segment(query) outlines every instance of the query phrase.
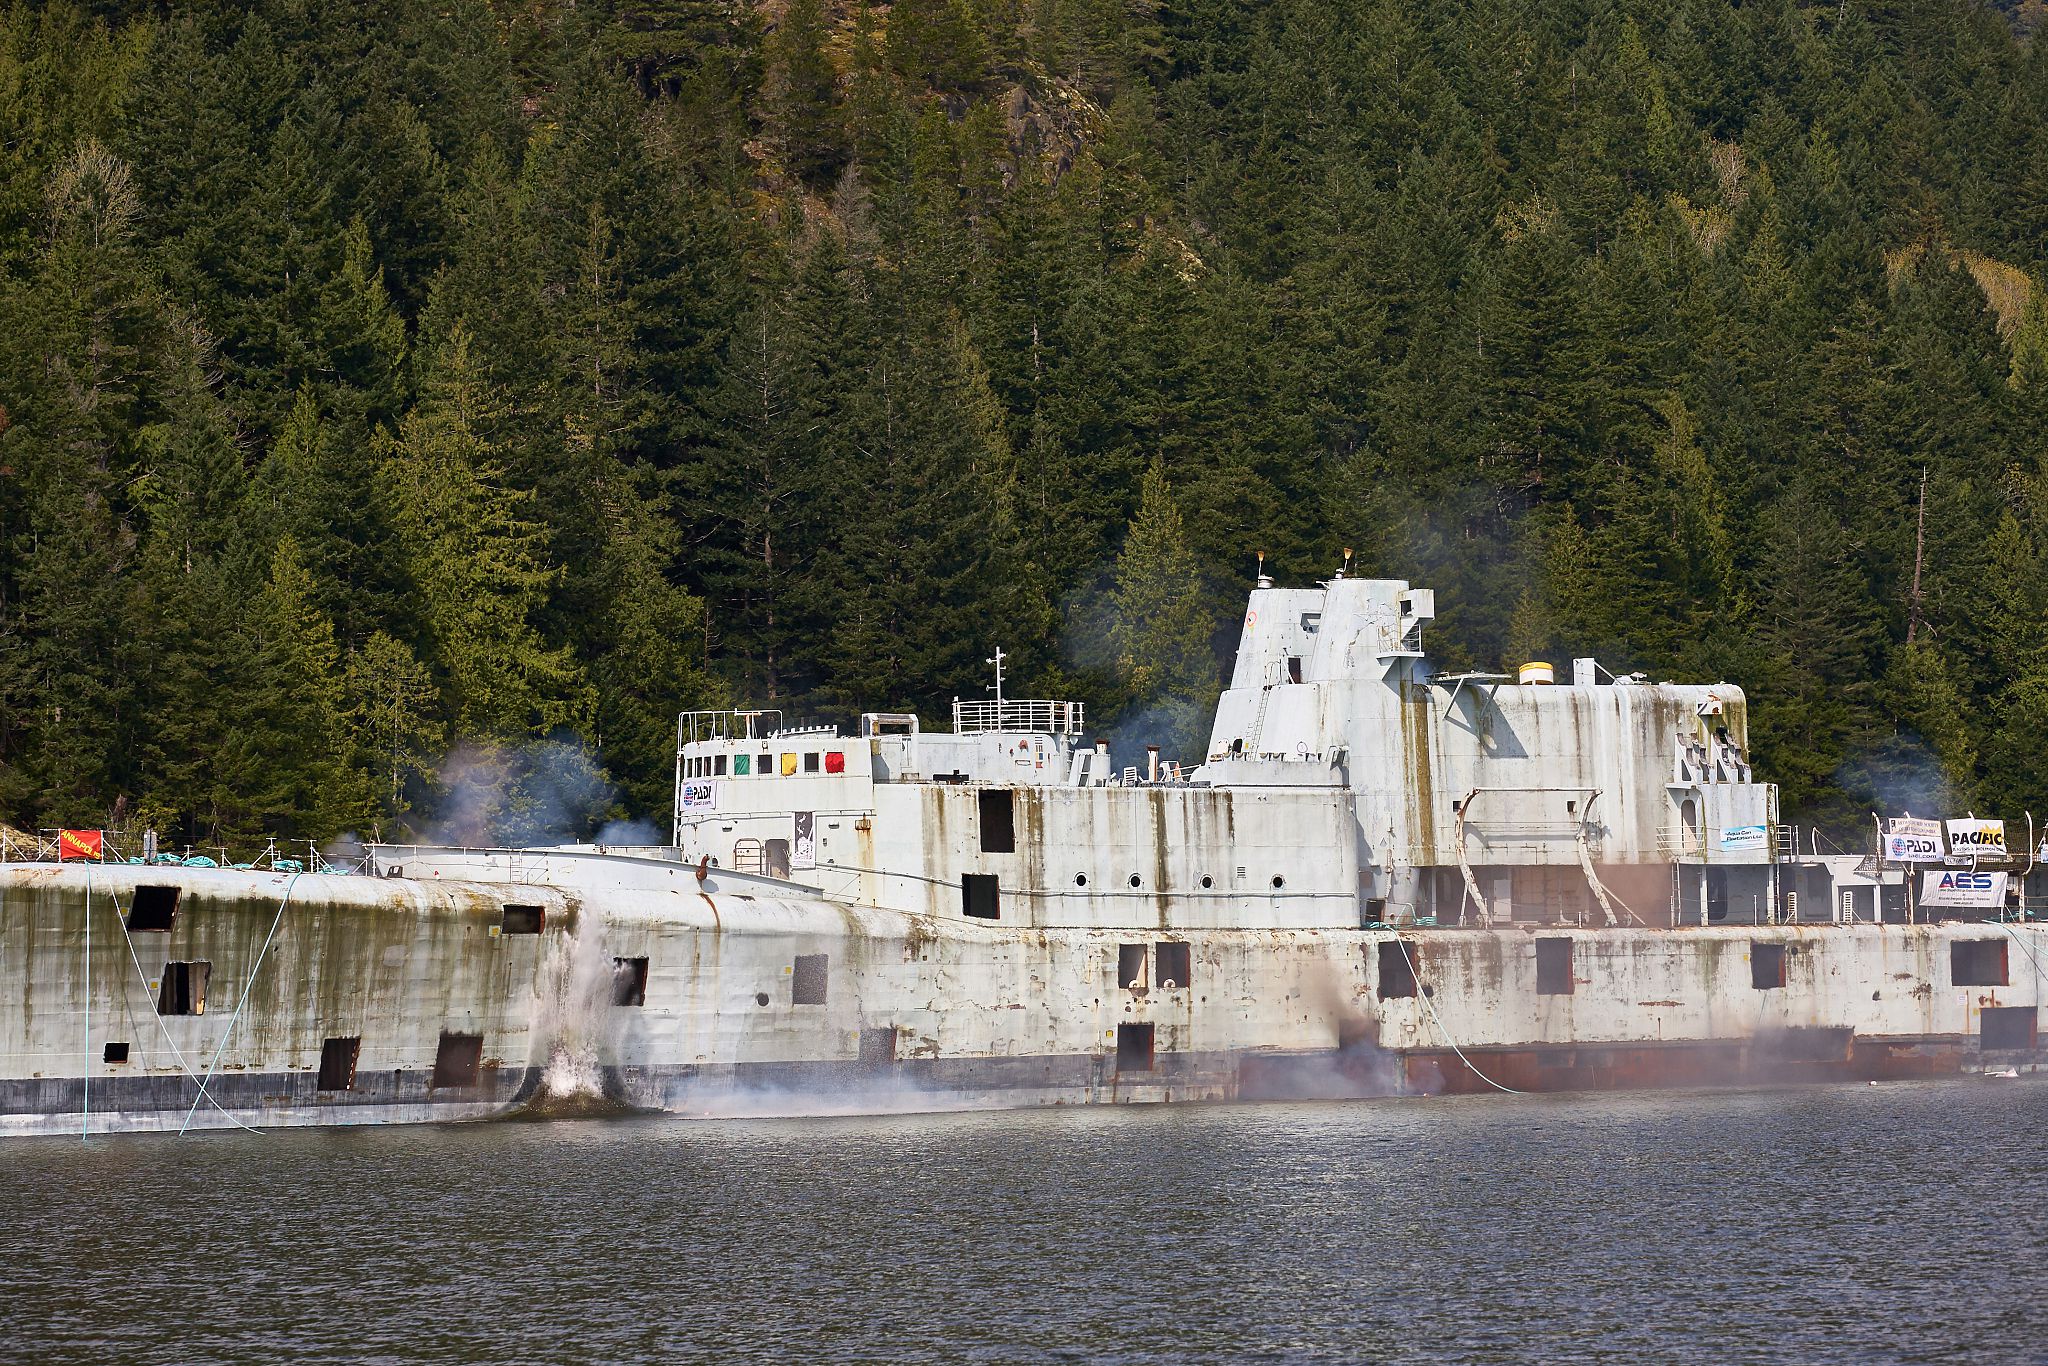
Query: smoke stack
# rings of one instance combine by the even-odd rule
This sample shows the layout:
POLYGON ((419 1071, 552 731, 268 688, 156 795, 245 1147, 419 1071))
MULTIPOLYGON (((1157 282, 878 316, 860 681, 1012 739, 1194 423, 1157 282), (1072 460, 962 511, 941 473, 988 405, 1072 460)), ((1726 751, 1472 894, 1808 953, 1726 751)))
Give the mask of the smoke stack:
POLYGON ((1263 566, 1265 556, 1263 550, 1257 552, 1258 566, 1256 581, 1256 587, 1262 589, 1270 589, 1273 585, 1273 579, 1265 573, 1263 566))
POLYGON ((1159 770, 1159 757, 1160 747, 1156 745, 1147 745, 1147 754, 1148 782, 1157 783, 1159 770))

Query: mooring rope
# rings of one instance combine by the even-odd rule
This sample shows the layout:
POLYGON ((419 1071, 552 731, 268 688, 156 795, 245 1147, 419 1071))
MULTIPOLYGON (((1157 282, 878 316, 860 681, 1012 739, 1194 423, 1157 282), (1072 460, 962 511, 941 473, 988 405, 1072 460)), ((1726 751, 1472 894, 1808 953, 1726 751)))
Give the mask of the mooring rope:
POLYGON ((249 997, 275 934, 292 894, 296 882, 303 873, 292 873, 282 900, 250 973, 243 992, 231 1016, 205 1076, 200 1083, 200 1089, 179 1131, 181 1136, 185 1133, 202 1099, 211 1099, 208 1088, 249 997))
POLYGON ((1463 1052, 1442 1022, 1434 1008, 1433 1002, 1420 979, 1405 942, 1397 934, 1395 941, 1408 965, 1411 978, 1417 985, 1417 991, 1437 1030, 1464 1064, 1477 1076, 1495 1089, 1507 1094, 1519 1095, 1524 1093, 1496 1081, 1481 1071, 1463 1052))
POLYGON ((93 891, 91 864, 86 864, 86 889, 84 949, 84 970, 81 990, 84 1008, 84 1034, 81 1073, 83 1088, 83 1097, 81 1123, 81 1140, 89 1136, 90 1109, 91 1029, 90 1018, 92 987, 91 978, 91 918, 93 891))
MULTIPOLYGON (((163 1020, 161 1013, 152 1006, 151 1014, 158 1025, 164 1041, 187 1079, 203 1089, 201 1079, 192 1069, 163 1020)), ((127 929, 125 915, 116 896, 111 896, 124 931, 124 939, 139 981, 143 987, 146 999, 149 991, 149 980, 136 952, 132 936, 127 929)), ((261 1132, 239 1120, 214 1097, 207 1095, 207 1099, 231 1123, 251 1133, 261 1132)))

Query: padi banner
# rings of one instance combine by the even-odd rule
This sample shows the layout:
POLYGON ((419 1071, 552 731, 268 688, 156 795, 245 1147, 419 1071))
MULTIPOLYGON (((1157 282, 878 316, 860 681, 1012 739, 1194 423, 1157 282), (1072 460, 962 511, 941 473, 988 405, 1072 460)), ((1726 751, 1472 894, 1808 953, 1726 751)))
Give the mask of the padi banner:
POLYGON ((1941 824, 1935 820, 1908 818, 1889 819, 1884 840, 1884 859, 1892 863, 1939 863, 1945 857, 1941 824))
POLYGON ((2002 820, 1982 820, 1973 819, 1953 819, 1945 822, 1950 856, 2001 859, 2006 857, 2004 824, 2002 820))
POLYGON ((708 781, 687 781, 681 785, 681 806, 684 811, 708 811, 716 808, 716 783, 708 781))
POLYGON ((791 867, 799 869, 815 868, 815 812, 795 812, 794 817, 794 837, 791 867))
POLYGON ((1920 905, 1927 908, 1994 909, 2003 906, 2008 874, 1962 869, 1929 871, 1922 874, 1920 905))

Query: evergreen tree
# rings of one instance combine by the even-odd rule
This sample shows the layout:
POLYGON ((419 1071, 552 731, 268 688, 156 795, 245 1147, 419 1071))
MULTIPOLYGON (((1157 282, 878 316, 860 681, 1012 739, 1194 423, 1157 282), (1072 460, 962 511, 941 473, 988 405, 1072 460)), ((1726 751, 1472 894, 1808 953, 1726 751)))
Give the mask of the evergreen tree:
POLYGON ((1145 730, 1172 755, 1198 760, 1207 719, 1219 689, 1216 663, 1209 643, 1214 624, 1206 606, 1197 562, 1188 544, 1180 513, 1161 467, 1156 460, 1145 476, 1139 508, 1116 561, 1110 594, 1111 620, 1109 635, 1118 678, 1127 699, 1120 726, 1126 731, 1145 730))
POLYGON ((423 396, 392 435, 380 439, 381 473, 399 549, 460 733, 485 738, 521 736, 583 721, 590 701, 581 670, 565 649, 547 645, 532 622, 560 574, 549 562, 541 528, 530 516, 531 495, 507 486, 491 447, 479 433, 494 415, 494 396, 472 357, 469 334, 458 325, 435 349, 423 396))

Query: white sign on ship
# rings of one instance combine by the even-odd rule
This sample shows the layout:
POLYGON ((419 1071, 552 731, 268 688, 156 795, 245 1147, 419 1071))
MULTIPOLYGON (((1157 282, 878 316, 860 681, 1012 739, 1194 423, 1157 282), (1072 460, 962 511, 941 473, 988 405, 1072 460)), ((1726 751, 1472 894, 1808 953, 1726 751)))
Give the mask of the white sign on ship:
POLYGON ((2004 905, 2007 874, 1964 869, 1953 869, 1939 872, 1929 871, 1922 874, 1920 905, 1928 908, 1994 909, 2004 905))
POLYGON ((1885 861, 1895 863, 1939 863, 1945 854, 1940 823, 1934 820, 1907 817, 1888 820, 1885 838, 1885 861))
POLYGON ((1747 825, 1724 828, 1720 833, 1719 848, 1724 851, 1758 850, 1767 847, 1768 837, 1767 827, 1763 825, 1747 825))
POLYGON ((684 810, 711 810, 716 808, 716 783, 708 781, 684 782, 681 786, 681 805, 684 810))
POLYGON ((1963 857, 1974 856, 1990 858, 2003 858, 2006 853, 2004 821, 1972 819, 1949 819, 1945 824, 1950 855, 1963 857))

